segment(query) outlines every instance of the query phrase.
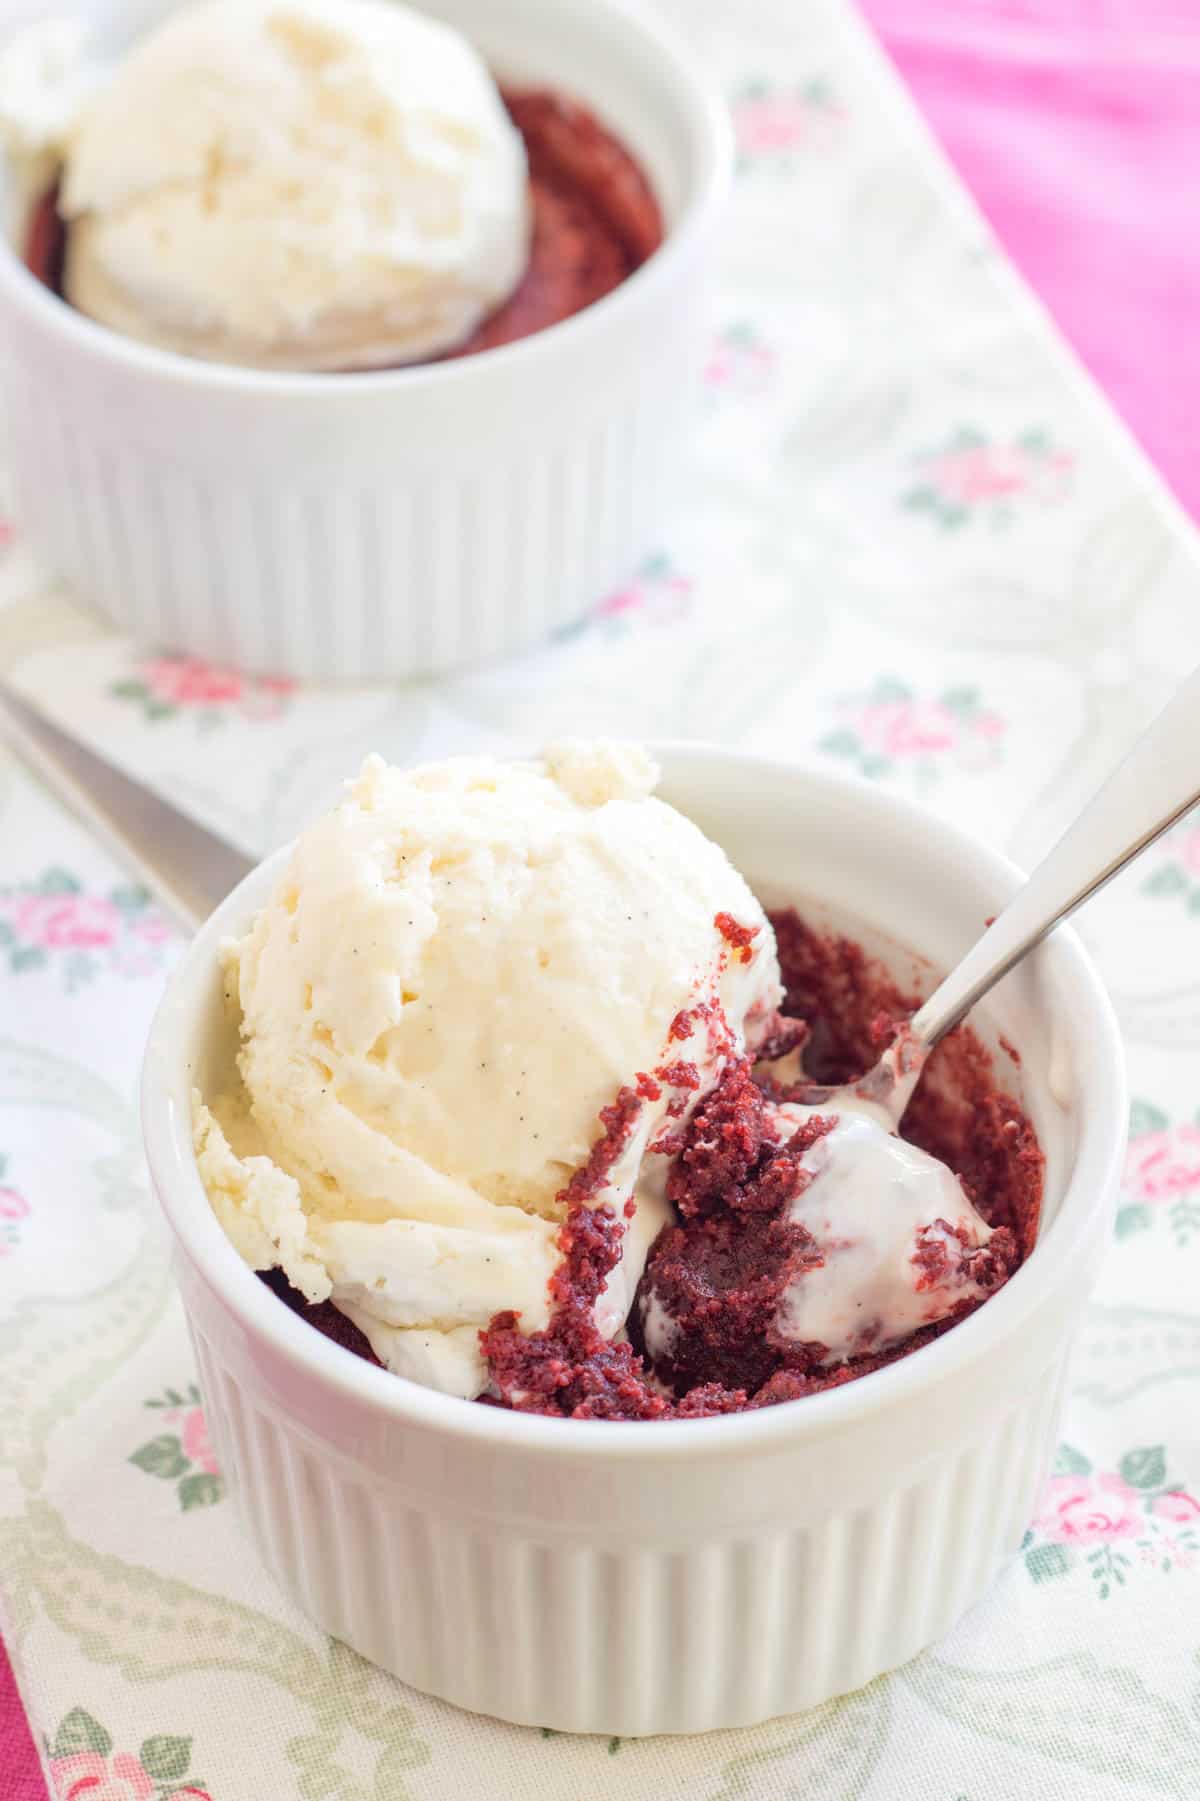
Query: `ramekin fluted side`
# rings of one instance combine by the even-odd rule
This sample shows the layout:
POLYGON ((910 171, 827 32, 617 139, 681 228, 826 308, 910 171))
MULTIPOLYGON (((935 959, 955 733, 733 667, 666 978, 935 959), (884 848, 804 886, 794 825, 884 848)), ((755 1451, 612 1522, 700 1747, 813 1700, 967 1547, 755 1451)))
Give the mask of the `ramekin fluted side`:
POLYGON ((260 1406, 200 1332, 194 1332, 200 1377, 215 1449, 257 1551, 285 1590, 317 1625, 411 1685, 472 1710, 558 1730, 631 1736, 745 1724, 808 1707, 860 1686, 930 1645, 978 1600, 1020 1542, 1052 1455, 1062 1398, 1063 1358, 1012 1408, 954 1454, 935 1453, 918 1471, 866 1504, 836 1504, 809 1524, 789 1525, 783 1504, 754 1530, 674 1542, 665 1521, 655 1542, 588 1542, 460 1512, 461 1495, 447 1494, 442 1505, 415 1504, 401 1486, 371 1480, 272 1408, 260 1406))
POLYGON ((389 465, 388 426, 379 423, 377 454, 345 454, 336 467, 296 470, 284 444, 246 458, 232 426, 228 451, 191 444, 167 422, 166 436, 140 444, 105 407, 54 389, 38 359, 10 359, 5 392, 20 512, 31 540, 51 569, 139 641, 257 670, 322 681, 427 676, 524 650, 572 624, 626 576, 652 543, 680 456, 699 353, 697 332, 685 330, 653 368, 614 368, 605 404, 542 429, 535 394, 525 429, 491 456, 389 465))

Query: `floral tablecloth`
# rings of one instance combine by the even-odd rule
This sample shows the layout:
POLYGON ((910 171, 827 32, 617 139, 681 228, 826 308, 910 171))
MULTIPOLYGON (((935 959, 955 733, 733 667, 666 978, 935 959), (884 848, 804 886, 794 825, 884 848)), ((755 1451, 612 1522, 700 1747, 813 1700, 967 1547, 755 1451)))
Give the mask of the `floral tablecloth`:
MULTIPOLYGON (((599 1741, 538 1734, 471 1717, 403 1689, 320 1635, 289 1606, 238 1539, 213 1455, 139 1148, 133 1097, 143 1034, 179 942, 144 894, 13 763, 0 764, 0 1621, 57 1801, 399 1801, 661 1795, 665 1801, 983 1801, 1195 1797, 1200 1791, 1200 827, 1186 823, 1084 916, 1127 1037, 1135 1102, 1129 1163, 1112 1254, 1083 1335, 1057 1466, 1018 1556, 989 1597, 935 1650, 861 1692, 796 1718, 696 1740, 599 1741)), ((580 627, 528 660, 434 685, 319 693, 134 649, 89 622, 42 582, 15 528, 0 559, 0 667, 57 718, 250 850, 267 850, 325 802, 369 747, 401 759, 577 731, 703 736, 836 761, 924 799, 1032 861, 1200 653, 1194 534, 1012 277, 854 17, 831 0, 668 0, 730 93, 740 165, 687 506, 637 572, 580 627)))

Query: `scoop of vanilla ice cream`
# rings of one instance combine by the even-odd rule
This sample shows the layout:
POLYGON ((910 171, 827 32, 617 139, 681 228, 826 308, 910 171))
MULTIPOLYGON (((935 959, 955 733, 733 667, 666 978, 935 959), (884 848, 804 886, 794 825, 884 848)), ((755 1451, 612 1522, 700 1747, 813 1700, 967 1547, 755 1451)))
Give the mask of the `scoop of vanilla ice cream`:
POLYGON ((531 229, 525 151, 484 62, 458 32, 388 0, 202 0, 173 13, 122 60, 82 105, 66 137, 60 208, 70 225, 64 290, 77 308, 130 337, 197 357, 265 368, 324 370, 385 365, 424 358, 452 348, 514 290, 526 267, 531 229))
POLYGON ((197 1141, 213 1204, 235 1243, 257 1268, 277 1263, 312 1300, 331 1295, 394 1370, 469 1395, 485 1381, 476 1335, 497 1311, 516 1308, 527 1331, 546 1324, 566 1185, 602 1133, 601 1110, 646 1076, 631 1132, 593 1200, 639 1204, 595 1317, 610 1336, 623 1326, 649 1245, 666 1214, 655 1134, 715 1083, 730 1053, 770 1017, 781 996, 773 933, 756 899, 721 851, 685 817, 653 796, 656 766, 636 747, 563 743, 534 763, 465 758, 404 772, 370 758, 340 806, 300 837, 275 894, 228 956, 241 1013, 240 1075, 256 1156, 236 1153, 207 1107, 197 1111, 197 1141), (757 930, 744 949, 721 933, 718 913, 757 930))

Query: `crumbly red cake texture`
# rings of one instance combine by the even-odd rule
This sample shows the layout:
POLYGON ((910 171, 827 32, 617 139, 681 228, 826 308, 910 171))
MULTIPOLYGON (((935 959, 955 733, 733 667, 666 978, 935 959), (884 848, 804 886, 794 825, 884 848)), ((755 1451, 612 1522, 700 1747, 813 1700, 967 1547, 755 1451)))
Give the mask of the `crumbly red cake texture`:
POLYGON ((490 1400, 515 1410, 584 1418, 639 1419, 662 1417, 668 1404, 647 1382, 642 1364, 630 1344, 606 1341, 596 1328, 593 1307, 619 1257, 627 1220, 596 1198, 629 1139, 645 1101, 642 1076, 635 1085, 621 1089, 614 1105, 601 1111, 602 1134, 559 1198, 569 1209, 558 1241, 563 1258, 550 1283, 552 1314, 548 1328, 530 1335, 521 1332, 518 1314, 507 1311, 496 1316, 480 1338, 491 1381, 490 1400))
MULTIPOLYGON (((574 315, 618 287, 660 246, 664 235, 661 213, 651 186, 631 153, 586 107, 549 90, 505 90, 502 98, 527 147, 533 227, 529 262, 518 288, 470 337, 437 361, 456 358, 520 340, 574 315)), ((67 229, 59 213, 55 188, 34 208, 26 244, 26 264, 39 279, 61 296, 67 229)))
MULTIPOLYGON (((588 1175, 575 1189, 562 1240, 564 1258, 551 1322, 544 1332, 524 1336, 514 1315, 501 1316, 482 1337, 495 1403, 519 1410, 582 1418, 630 1419, 699 1417, 771 1405, 839 1385, 921 1347, 982 1303, 973 1292, 947 1319, 923 1329, 903 1345, 827 1366, 824 1347, 777 1340, 770 1329, 786 1289, 822 1260, 811 1234, 787 1216, 790 1202, 812 1178, 801 1162, 805 1152, 835 1122, 819 1115, 783 1143, 749 1059, 733 1059, 720 1082, 674 1139, 659 1143, 674 1155, 666 1191, 679 1219, 653 1245, 639 1294, 650 1286, 672 1322, 668 1338, 651 1363, 640 1337, 637 1305, 630 1320, 631 1346, 603 1341, 592 1320, 594 1301, 620 1254, 621 1223, 608 1207, 589 1207, 604 1220, 589 1229, 582 1282, 573 1273, 578 1212, 600 1188, 588 1175)), ((960 1277, 990 1293, 1001 1287, 1033 1246, 1041 1197, 1042 1157, 1031 1127, 1015 1102, 996 1087, 989 1054, 971 1031, 959 1027, 931 1061, 905 1122, 904 1134, 950 1165, 995 1235, 963 1259, 960 1277)), ((867 1069, 918 1004, 851 940, 816 933, 791 911, 773 916, 786 992, 779 1042, 788 1042, 787 1021, 804 1024, 808 1076, 825 1084, 850 1080, 867 1069)), ((639 1092, 633 1088, 619 1117, 604 1117, 598 1165, 606 1175, 632 1129, 639 1092)), ((950 1258, 945 1236, 928 1231, 915 1248, 921 1287, 946 1282, 950 1258)), ((732 919, 718 927, 736 955, 749 940, 732 919)), ((687 1012, 673 1023, 671 1037, 686 1039, 700 1022, 687 1012)))
MULTIPOLYGON (((806 1075, 815 1083, 850 1082, 870 1066, 919 1002, 849 938, 817 932, 792 910, 772 914, 786 993, 780 1020, 770 1023, 756 1073, 749 1059, 732 1057, 722 1079, 682 1128, 670 1124, 655 1145, 673 1158, 666 1189, 677 1217, 652 1246, 640 1292, 650 1283, 669 1311, 673 1331, 650 1368, 633 1309, 630 1343, 607 1341, 594 1326, 594 1304, 618 1259, 632 1201, 622 1211, 595 1201, 636 1126, 643 1104, 671 1085, 682 1107, 699 1074, 684 1056, 636 1077, 600 1115, 600 1136, 559 1197, 566 1209, 548 1327, 527 1335, 513 1312, 498 1314, 480 1336, 491 1384, 484 1403, 549 1416, 615 1420, 686 1419, 760 1408, 841 1385, 921 1348, 983 1303, 973 1295, 947 1318, 923 1329, 899 1346, 827 1367, 820 1348, 773 1340, 770 1328, 785 1290, 821 1259, 808 1230, 786 1217, 790 1202, 811 1178, 800 1159, 834 1121, 819 1114, 783 1143, 766 1102, 782 1092, 761 1070, 761 1061, 803 1044, 806 1075)), ((963 1260, 963 1277, 994 1293, 1031 1252, 1037 1234, 1044 1162, 1032 1128, 1017 1103, 997 1086, 991 1056, 970 1028, 960 1027, 934 1053, 904 1119, 903 1135, 949 1165, 995 1235, 963 1260)), ((329 1303, 310 1309, 277 1273, 264 1278, 276 1293, 326 1335, 374 1361, 367 1340, 329 1303)), ((702 1002, 675 1017, 668 1042, 684 1051, 700 1031, 731 1045, 721 1009, 702 1002)), ((945 1283, 949 1255, 945 1234, 928 1232, 914 1251, 925 1287, 945 1283)))
POLYGON ((721 911, 715 915, 714 923, 718 931, 734 953, 744 963, 750 963, 753 953, 753 940, 758 934, 760 929, 759 925, 744 925, 728 912, 721 911))
POLYGON ((326 1337, 369 1362, 380 1364, 365 1335, 328 1300, 312 1306, 291 1284, 280 1270, 260 1272, 259 1279, 296 1314, 326 1337))

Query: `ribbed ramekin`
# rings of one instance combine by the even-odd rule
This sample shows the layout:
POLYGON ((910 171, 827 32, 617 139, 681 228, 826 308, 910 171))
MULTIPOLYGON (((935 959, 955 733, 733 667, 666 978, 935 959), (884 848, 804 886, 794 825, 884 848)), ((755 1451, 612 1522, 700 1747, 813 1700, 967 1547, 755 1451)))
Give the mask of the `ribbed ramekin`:
MULTIPOLYGON (((190 360, 129 342, 72 311, 27 272, 9 242, 0 243, 0 347, 19 510, 32 544, 74 591, 140 640, 299 678, 346 680, 426 675, 520 650, 573 621, 624 577, 654 541, 687 426, 702 355, 708 257, 729 180, 729 132, 725 111, 681 46, 622 0, 422 0, 423 8, 466 31, 503 79, 551 86, 580 98, 617 130, 655 183, 668 223, 664 247, 614 293, 570 320, 518 343, 456 362, 350 376, 260 373, 190 360)), ((130 0, 92 1, 100 32, 116 41, 153 9, 130 0)), ((56 10, 39 0, 25 13, 56 10)))
MULTIPOLYGON (((142 1106, 152 1176, 176 1239, 176 1262, 216 1448, 252 1540, 283 1587, 320 1626, 415 1686, 475 1710, 558 1729, 623 1734, 696 1731, 751 1722, 818 1703, 903 1662, 946 1631, 981 1595, 1020 1540, 1052 1456, 1071 1340, 1106 1244, 1127 1115, 1120 1044, 1106 995, 1073 934, 1060 931, 995 992, 977 1024, 993 1044, 1001 1032, 1021 1057, 997 1059, 1033 1119, 1048 1158, 1044 1224, 1034 1255, 1000 1293, 948 1335, 910 1357, 842 1389, 762 1412, 708 1421, 618 1424, 545 1420, 478 1406, 411 1385, 333 1345, 278 1302, 241 1262, 213 1217, 192 1158, 188 1091, 211 1084, 230 1048, 221 1014, 217 943, 245 926, 278 875, 278 857, 247 879, 200 934, 174 977, 148 1046, 142 1106)), ((914 954, 941 968, 960 954, 1019 884, 1009 863, 909 802, 849 778, 712 749, 663 747, 664 793, 724 846, 769 903, 787 898, 856 934, 910 977, 914 954)))

